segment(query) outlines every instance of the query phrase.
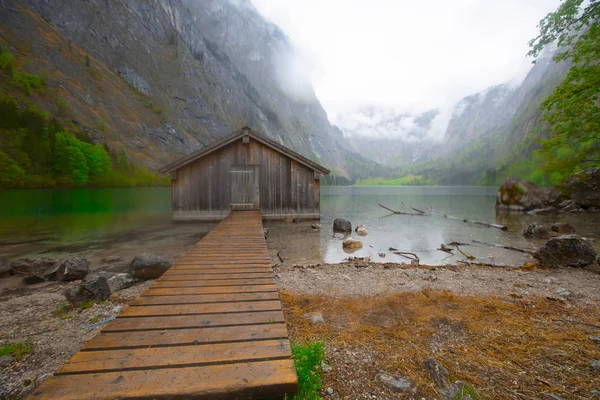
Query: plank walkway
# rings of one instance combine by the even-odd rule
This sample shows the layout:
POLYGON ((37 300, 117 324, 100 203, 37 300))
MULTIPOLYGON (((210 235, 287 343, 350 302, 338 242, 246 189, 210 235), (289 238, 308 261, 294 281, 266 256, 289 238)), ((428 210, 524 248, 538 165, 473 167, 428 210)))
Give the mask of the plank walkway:
POLYGON ((283 315, 263 234, 260 211, 234 211, 182 257, 160 278, 54 374, 30 395, 29 399, 129 399, 133 398, 156 399, 263 399, 291 397, 297 390, 297 381, 283 315))

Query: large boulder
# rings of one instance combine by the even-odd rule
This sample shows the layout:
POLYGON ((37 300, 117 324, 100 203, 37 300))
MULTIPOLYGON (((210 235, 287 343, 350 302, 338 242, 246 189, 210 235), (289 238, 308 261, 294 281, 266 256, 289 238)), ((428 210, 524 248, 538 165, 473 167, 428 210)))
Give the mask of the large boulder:
POLYGON ((80 280, 84 278, 88 274, 89 270, 89 264, 86 258, 76 257, 71 259, 61 260, 58 263, 58 267, 56 273, 56 280, 61 281, 69 281, 80 280))
POLYGON ((10 273, 24 276, 23 281, 27 284, 33 284, 55 279, 57 269, 56 268, 57 261, 44 257, 38 258, 25 258, 13 261, 9 266, 10 273))
POLYGON ((535 183, 518 179, 506 179, 501 185, 498 192, 496 202, 496 207, 498 210, 521 211, 527 211, 546 208, 550 206, 556 206, 560 201, 560 193, 553 189, 539 187, 535 183))
POLYGON ((350 232, 352 231, 352 227, 351 222, 343 218, 336 218, 333 223, 333 231, 342 233, 346 232, 350 232))
POLYGON ((527 238, 547 239, 550 238, 550 231, 544 226, 534 222, 527 226, 523 232, 523 236, 527 238))
POLYGON ((576 174, 569 178, 564 186, 563 191, 566 195, 577 203, 585 208, 593 207, 600 208, 600 168, 592 168, 576 174))
POLYGON ((90 274, 79 287, 68 290, 65 292, 65 296, 69 302, 79 307, 83 302, 88 300, 101 301, 108 299, 111 293, 109 285, 106 277, 99 274, 90 274))
POLYGON ((577 235, 572 234, 570 235, 564 235, 551 239, 538 250, 534 255, 541 265, 551 267, 558 267, 562 266, 569 267, 584 267, 593 263, 596 258, 596 252, 590 244, 577 235))
POLYGON ((130 264, 129 269, 129 273, 133 278, 146 280, 147 279, 155 279, 160 277, 171 266, 171 262, 164 258, 147 253, 143 254, 135 257, 130 264))

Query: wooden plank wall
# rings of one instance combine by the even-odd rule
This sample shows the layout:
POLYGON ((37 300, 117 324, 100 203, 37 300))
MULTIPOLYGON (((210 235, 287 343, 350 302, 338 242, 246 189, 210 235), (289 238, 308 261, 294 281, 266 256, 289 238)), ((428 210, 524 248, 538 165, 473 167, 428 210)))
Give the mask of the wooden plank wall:
POLYGON ((224 218, 230 210, 231 189, 229 171, 231 165, 259 165, 260 209, 264 219, 306 218, 311 219, 319 218, 320 206, 320 181, 314 178, 313 170, 267 146, 252 139, 245 145, 241 138, 231 144, 177 170, 176 178, 172 182, 172 202, 174 219, 184 220, 188 219, 217 220, 224 218))

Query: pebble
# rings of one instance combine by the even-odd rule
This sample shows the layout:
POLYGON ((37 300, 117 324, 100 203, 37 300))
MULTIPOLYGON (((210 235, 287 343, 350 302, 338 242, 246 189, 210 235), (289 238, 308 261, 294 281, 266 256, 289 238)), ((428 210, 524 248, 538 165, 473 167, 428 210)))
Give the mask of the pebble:
POLYGON ((0 368, 3 368, 11 364, 14 360, 14 358, 10 356, 0 356, 0 368))
POLYGON ((326 390, 326 391, 328 395, 332 395, 334 392, 334 390, 330 387, 329 386, 326 390))
POLYGON ((408 392, 411 388, 411 382, 407 379, 398 375, 390 376, 384 373, 381 373, 376 376, 383 384, 393 391, 398 392, 408 392))
POLYGON ((600 371, 600 360, 594 360, 590 362, 590 367, 595 370, 598 371, 600 371))
POLYGON ((305 319, 311 320, 310 321, 311 325, 316 325, 321 324, 325 322, 322 313, 313 313, 311 314, 306 314, 302 317, 305 319))

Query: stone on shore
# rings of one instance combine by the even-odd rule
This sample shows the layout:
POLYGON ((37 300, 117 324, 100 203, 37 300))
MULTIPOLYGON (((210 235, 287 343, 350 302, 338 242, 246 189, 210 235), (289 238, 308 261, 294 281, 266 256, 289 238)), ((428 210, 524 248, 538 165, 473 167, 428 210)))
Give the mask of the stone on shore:
POLYGON ((131 262, 129 266, 129 273, 133 278, 146 280, 149 279, 158 279, 164 272, 168 270, 171 265, 170 261, 164 258, 148 253, 143 254, 135 257, 131 262))
POLYGON ((544 226, 534 222, 527 226, 523 232, 523 236, 527 238, 547 239, 550 238, 550 231, 544 226))
POLYGON ((593 264, 596 258, 596 252, 590 244, 577 235, 572 234, 568 235, 564 235, 551 239, 542 246, 534 255, 541 265, 549 267, 584 267, 588 265, 593 264))
POLYGON ((83 279, 87 275, 89 271, 89 263, 85 258, 77 257, 73 258, 64 260, 60 260, 57 262, 56 281, 71 281, 83 279))

